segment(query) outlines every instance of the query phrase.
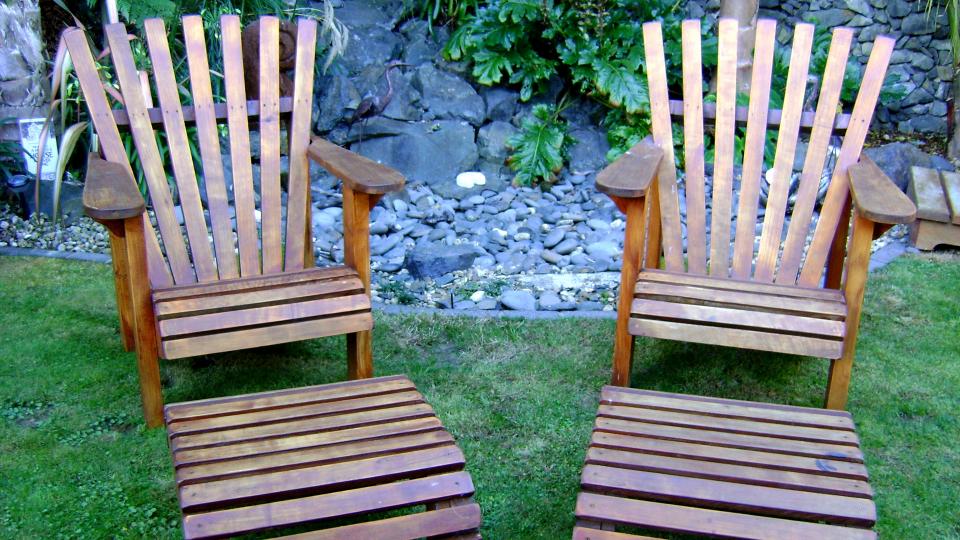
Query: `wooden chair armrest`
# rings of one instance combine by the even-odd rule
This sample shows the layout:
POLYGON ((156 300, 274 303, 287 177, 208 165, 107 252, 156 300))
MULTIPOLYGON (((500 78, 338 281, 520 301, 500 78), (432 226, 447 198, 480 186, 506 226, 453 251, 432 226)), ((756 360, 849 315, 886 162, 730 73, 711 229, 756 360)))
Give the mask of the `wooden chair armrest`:
POLYGON ((597 189, 611 197, 632 198, 639 198, 644 196, 652 181, 655 176, 664 153, 649 137, 638 143, 597 175, 596 182, 597 189))
POLYGON ((379 195, 398 190, 404 186, 405 179, 399 172, 327 141, 318 137, 314 137, 308 149, 308 156, 331 173, 341 179, 347 186, 356 191, 372 195, 379 195))
POLYGON ((88 216, 97 221, 106 221, 121 220, 141 215, 145 209, 145 203, 134 179, 123 165, 107 161, 92 152, 88 157, 88 163, 82 201, 85 212, 88 216))
POLYGON ((878 224, 896 224, 913 222, 916 216, 916 206, 868 156, 861 155, 860 161, 849 168, 850 189, 854 206, 859 215, 878 224))

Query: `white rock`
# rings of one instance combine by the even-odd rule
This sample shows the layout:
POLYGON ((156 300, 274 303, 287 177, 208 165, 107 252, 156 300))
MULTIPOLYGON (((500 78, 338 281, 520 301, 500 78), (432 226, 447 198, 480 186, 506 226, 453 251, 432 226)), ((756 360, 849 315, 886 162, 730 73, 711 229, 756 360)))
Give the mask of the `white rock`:
POLYGON ((472 188, 476 185, 485 185, 486 179, 482 172, 469 171, 471 172, 464 172, 457 175, 456 182, 459 187, 468 188, 466 189, 472 188))
POLYGON ((485 298, 485 291, 481 290, 477 290, 479 291, 475 291, 470 297, 470 300, 474 302, 479 302, 485 298))

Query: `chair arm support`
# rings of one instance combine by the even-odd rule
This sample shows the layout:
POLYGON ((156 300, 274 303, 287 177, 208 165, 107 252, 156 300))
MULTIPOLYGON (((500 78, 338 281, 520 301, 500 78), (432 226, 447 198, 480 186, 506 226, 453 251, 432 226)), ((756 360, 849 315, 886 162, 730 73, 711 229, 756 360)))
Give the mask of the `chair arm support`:
POLYGON ((405 179, 399 172, 343 148, 318 137, 314 137, 308 149, 308 156, 332 174, 338 177, 348 186, 355 191, 371 195, 379 195, 398 190, 404 186, 405 179))
POLYGON ((656 174, 664 154, 662 150, 648 137, 635 145, 613 163, 605 168, 597 175, 596 182, 597 189, 611 197, 636 198, 644 196, 656 174))
POLYGON ((92 152, 88 157, 88 163, 82 201, 85 212, 91 218, 100 222, 126 219, 141 215, 145 209, 145 203, 134 179, 123 165, 107 161, 92 152))
POLYGON ((916 215, 916 208, 914 204, 873 161, 867 155, 861 155, 860 161, 849 168, 849 183, 853 203, 857 213, 867 219, 880 224, 896 224, 913 222, 916 215))

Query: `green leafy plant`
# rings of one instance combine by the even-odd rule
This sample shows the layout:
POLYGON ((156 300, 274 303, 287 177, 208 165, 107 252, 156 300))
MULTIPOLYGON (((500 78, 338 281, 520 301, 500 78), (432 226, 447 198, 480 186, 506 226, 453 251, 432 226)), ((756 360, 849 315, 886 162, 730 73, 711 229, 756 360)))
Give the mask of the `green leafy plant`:
POLYGON ((568 135, 566 122, 560 118, 562 107, 556 107, 544 104, 539 104, 534 107, 531 115, 523 120, 520 130, 508 139, 507 146, 512 152, 506 163, 517 173, 514 180, 515 184, 527 186, 534 185, 541 181, 551 183, 555 181, 566 160, 567 149, 574 140, 568 135))

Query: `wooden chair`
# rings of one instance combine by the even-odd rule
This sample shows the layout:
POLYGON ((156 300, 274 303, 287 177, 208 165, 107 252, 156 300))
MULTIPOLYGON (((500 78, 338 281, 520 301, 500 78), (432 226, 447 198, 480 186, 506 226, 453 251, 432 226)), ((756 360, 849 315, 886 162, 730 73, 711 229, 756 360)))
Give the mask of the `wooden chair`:
POLYGON ((127 350, 136 349, 144 411, 149 427, 163 423, 158 357, 172 359, 342 334, 347 334, 348 368, 350 378, 372 377, 369 242, 369 210, 384 193, 402 188, 404 180, 398 173, 310 135, 317 23, 306 18, 297 23, 295 77, 292 97, 279 95, 279 21, 273 17, 260 18, 259 101, 246 101, 240 23, 236 16, 221 17, 226 102, 214 102, 201 17, 182 18, 193 105, 182 106, 164 24, 159 18, 145 21, 144 26, 159 107, 153 107, 149 75, 137 72, 126 29, 121 23, 104 27, 123 103, 113 108, 83 31, 69 28, 64 35, 105 159, 91 155, 84 195, 86 212, 109 229, 123 344, 127 350), (342 180, 345 266, 314 269, 308 156, 342 180), (118 129, 130 130, 145 178, 156 227, 137 188, 118 129), (260 142, 260 201, 255 201, 248 117, 257 124, 260 142), (228 195, 218 127, 226 122, 232 168, 232 195, 228 195), (284 213, 280 164, 282 128, 288 132, 289 179, 284 213), (195 125, 200 157, 198 164, 193 160, 186 130, 187 123, 195 125), (163 130, 169 153, 160 155, 156 130, 163 130), (196 170, 202 170, 207 200, 201 199, 196 170), (176 199, 182 211, 183 228, 175 212, 176 199), (168 182, 167 164, 175 182, 168 182))
POLYGON ((736 107, 737 22, 720 19, 716 103, 704 103, 699 21, 685 21, 682 26, 683 102, 669 100, 661 26, 656 21, 643 25, 647 75, 652 113, 652 139, 642 141, 597 176, 597 188, 608 194, 627 217, 612 380, 614 385, 629 386, 635 335, 829 358, 831 363, 825 406, 835 409, 845 408, 872 240, 893 224, 913 221, 916 207, 861 151, 895 42, 885 35, 875 39, 852 113, 838 115, 838 103, 853 32, 845 27, 834 30, 816 111, 803 111, 814 30, 810 24, 798 24, 794 34, 783 110, 768 110, 776 30, 775 21, 758 20, 748 107, 736 107), (671 116, 683 116, 687 245, 684 250, 671 116), (756 233, 766 131, 769 126, 779 129, 769 191, 759 239, 756 233), (831 137, 842 135, 844 139, 818 220, 811 219, 831 137), (811 131, 795 204, 787 227, 788 190, 801 128, 811 131), (711 203, 708 208, 704 177, 704 119, 714 120, 715 159, 711 203), (736 123, 747 123, 738 208, 733 215, 734 135, 736 123))

